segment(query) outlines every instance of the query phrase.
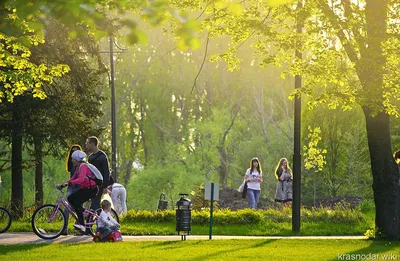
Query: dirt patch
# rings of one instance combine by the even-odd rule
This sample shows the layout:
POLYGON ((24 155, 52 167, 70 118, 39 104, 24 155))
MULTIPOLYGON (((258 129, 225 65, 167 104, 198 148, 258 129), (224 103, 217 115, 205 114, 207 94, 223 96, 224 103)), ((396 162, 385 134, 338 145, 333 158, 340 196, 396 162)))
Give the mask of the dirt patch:
POLYGON ((339 204, 347 205, 353 208, 357 207, 358 205, 362 203, 363 199, 361 197, 351 196, 339 196, 337 197, 336 197, 325 199, 316 200, 315 203, 315 207, 322 207, 333 208, 339 204))
MULTIPOLYGON (((242 193, 241 193, 234 189, 230 188, 224 188, 219 191, 221 192, 220 193, 219 208, 228 208, 232 210, 236 210, 240 209, 249 208, 249 203, 247 197, 246 198, 242 198, 242 193)), ((258 206, 259 209, 264 209, 269 208, 275 206, 275 202, 271 200, 265 199, 260 198, 258 206)))
MULTIPOLYGON (((215 208, 237 210, 242 209, 249 208, 249 203, 247 197, 242 199, 242 193, 239 193, 236 189, 228 188, 221 188, 219 194, 219 201, 214 203, 215 208)), ((314 207, 322 207, 333 208, 339 204, 347 205, 354 209, 357 206, 364 200, 360 197, 345 196, 336 197, 316 200, 314 207)), ((209 202, 204 200, 204 190, 201 190, 198 197, 192 200, 192 209, 202 209, 210 207, 209 202)), ((274 208, 282 204, 281 203, 277 203, 270 199, 260 198, 258 205, 258 209, 263 209, 274 208)), ((312 205, 308 206, 304 206, 311 209, 312 205)))

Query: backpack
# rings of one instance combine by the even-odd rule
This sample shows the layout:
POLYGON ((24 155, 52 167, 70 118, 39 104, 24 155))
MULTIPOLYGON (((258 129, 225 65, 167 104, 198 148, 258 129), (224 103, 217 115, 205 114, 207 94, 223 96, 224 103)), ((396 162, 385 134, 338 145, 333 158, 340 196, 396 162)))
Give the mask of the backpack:
POLYGON ((90 179, 94 180, 97 186, 102 186, 103 182, 103 177, 101 173, 93 164, 87 163, 82 163, 84 164, 89 168, 92 173, 94 177, 94 178, 87 176, 90 179))

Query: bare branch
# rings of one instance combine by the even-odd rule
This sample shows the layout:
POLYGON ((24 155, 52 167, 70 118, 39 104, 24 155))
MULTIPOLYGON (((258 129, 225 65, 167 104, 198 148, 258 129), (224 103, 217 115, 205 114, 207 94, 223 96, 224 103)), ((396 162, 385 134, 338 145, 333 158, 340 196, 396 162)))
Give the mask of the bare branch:
POLYGON ((193 86, 191 90, 190 94, 192 93, 194 88, 196 87, 196 83, 199 76, 205 63, 206 57, 207 57, 209 41, 210 32, 208 32, 207 36, 205 52, 204 55, 203 60, 200 67, 198 72, 194 80, 193 86))
MULTIPOLYGON (((155 126, 157 129, 166 134, 175 140, 181 143, 183 143, 181 138, 180 140, 180 138, 173 135, 164 129, 160 126, 155 123, 150 116, 149 113, 146 113, 146 114, 148 118, 151 122, 153 126, 155 126)), ((194 152, 196 150, 189 144, 187 144, 190 149, 190 152, 194 152)))

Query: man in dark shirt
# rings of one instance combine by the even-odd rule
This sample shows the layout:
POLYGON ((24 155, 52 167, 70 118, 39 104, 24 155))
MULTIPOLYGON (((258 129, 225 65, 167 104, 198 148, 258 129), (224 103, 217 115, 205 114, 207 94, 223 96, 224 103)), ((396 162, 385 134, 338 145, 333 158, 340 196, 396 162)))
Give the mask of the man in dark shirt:
POLYGON ((87 152, 91 153, 88 158, 88 162, 94 165, 101 173, 103 177, 103 182, 102 187, 99 187, 99 191, 95 198, 92 198, 91 203, 91 209, 96 210, 100 208, 100 203, 102 194, 107 192, 107 188, 109 183, 110 171, 108 158, 105 152, 98 148, 99 142, 98 138, 94 136, 90 136, 92 137, 87 138, 85 145, 87 152))

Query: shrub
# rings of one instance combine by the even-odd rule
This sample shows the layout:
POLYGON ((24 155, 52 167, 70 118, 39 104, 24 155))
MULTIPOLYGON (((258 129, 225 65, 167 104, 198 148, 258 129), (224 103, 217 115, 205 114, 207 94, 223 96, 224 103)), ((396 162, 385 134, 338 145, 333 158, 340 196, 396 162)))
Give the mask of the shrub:
MULTIPOLYGON (((213 223, 218 225, 241 224, 245 225, 258 224, 263 222, 274 223, 278 223, 291 222, 291 207, 284 207, 281 209, 276 209, 272 208, 264 210, 258 210, 244 209, 236 211, 232 211, 228 209, 217 210, 213 212, 213 223)), ((301 209, 302 220, 312 222, 342 223, 365 222, 364 217, 359 209, 353 209, 346 205, 339 205, 333 209, 323 208, 301 209)), ((134 210, 130 210, 123 218, 122 216, 123 221, 138 222, 175 222, 175 210, 156 211, 134 210)), ((192 210, 191 213, 192 219, 192 223, 202 225, 209 224, 210 216, 209 210, 192 210)))
POLYGON ((126 215, 122 217, 123 222, 124 221, 138 222, 169 222, 175 220, 175 211, 173 210, 158 211, 136 210, 129 210, 126 215))
POLYGON ((364 200, 358 207, 362 213, 366 213, 373 212, 375 210, 375 206, 374 202, 373 202, 370 200, 364 200))

